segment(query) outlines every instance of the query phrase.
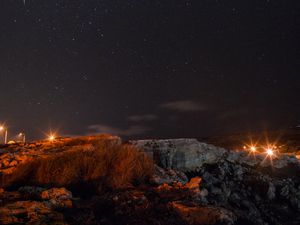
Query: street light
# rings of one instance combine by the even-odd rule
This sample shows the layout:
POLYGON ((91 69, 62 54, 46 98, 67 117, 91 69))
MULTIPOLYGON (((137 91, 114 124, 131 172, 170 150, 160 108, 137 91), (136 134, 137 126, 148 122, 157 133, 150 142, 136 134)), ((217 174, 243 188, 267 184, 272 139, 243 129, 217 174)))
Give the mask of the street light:
POLYGON ((256 152, 257 148, 255 146, 251 146, 250 149, 251 152, 256 152))
POLYGON ((3 126, 0 126, 0 132, 4 131, 5 132, 4 135, 4 143, 7 144, 8 132, 7 128, 3 126))
POLYGON ((266 151, 267 155, 271 157, 274 155, 274 152, 272 148, 267 148, 266 151))
POLYGON ((52 142, 52 141, 56 140, 54 139, 56 138, 54 134, 50 134, 48 137, 48 140, 52 142))
POLYGON ((25 133, 19 133, 19 135, 18 135, 21 139, 22 137, 22 142, 25 143, 26 141, 26 137, 25 133))

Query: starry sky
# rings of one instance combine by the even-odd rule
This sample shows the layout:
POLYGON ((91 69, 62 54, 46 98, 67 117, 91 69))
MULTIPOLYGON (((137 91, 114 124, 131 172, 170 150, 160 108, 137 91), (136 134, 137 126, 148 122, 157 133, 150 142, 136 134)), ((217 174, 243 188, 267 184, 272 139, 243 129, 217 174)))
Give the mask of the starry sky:
POLYGON ((0 120, 9 127, 10 136, 21 131, 26 133, 29 139, 40 139, 51 129, 62 135, 80 135, 106 132, 119 135, 126 138, 153 138, 200 137, 252 130, 285 128, 300 125, 300 2, 296 0, 171 0, 98 0, 73 1, 69 0, 25 0, 25 6, 23 0, 1 0, 0 5, 0 120))

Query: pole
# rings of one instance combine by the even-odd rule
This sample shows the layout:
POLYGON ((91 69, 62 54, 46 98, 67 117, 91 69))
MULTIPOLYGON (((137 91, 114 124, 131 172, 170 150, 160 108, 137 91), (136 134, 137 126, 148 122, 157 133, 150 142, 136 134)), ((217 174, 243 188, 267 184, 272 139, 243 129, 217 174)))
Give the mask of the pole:
POLYGON ((7 128, 5 131, 5 138, 4 143, 7 144, 8 132, 7 128))

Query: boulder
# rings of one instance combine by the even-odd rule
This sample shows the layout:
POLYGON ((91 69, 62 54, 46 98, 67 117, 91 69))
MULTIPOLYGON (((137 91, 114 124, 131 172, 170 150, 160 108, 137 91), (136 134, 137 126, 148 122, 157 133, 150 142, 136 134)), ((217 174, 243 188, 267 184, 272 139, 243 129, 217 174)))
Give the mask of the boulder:
POLYGON ((130 141, 130 143, 144 150, 154 161, 157 165, 166 168, 176 169, 177 170, 186 172, 187 171, 193 171, 198 170, 205 164, 213 164, 218 162, 228 151, 222 148, 216 147, 212 145, 207 144, 198 142, 197 139, 169 139, 165 140, 146 140, 130 141))

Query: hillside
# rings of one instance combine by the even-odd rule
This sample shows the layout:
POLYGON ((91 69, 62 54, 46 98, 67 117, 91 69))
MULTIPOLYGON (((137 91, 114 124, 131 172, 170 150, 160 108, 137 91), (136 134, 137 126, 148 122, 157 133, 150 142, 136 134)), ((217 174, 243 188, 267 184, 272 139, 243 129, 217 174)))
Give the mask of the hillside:
POLYGON ((0 174, 1 178, 0 189, 0 224, 75 224, 92 225, 101 224, 108 225, 117 224, 206 225, 279 224, 294 225, 300 223, 300 180, 298 175, 300 171, 299 161, 292 155, 280 154, 269 157, 263 153, 252 155, 245 151, 235 151, 200 142, 195 139, 139 140, 123 143, 119 137, 107 135, 72 138, 59 138, 52 141, 40 141, 24 144, 4 145, 0 147, 0 174))

